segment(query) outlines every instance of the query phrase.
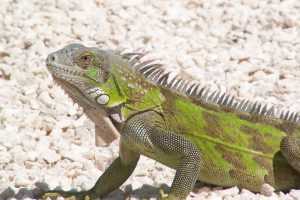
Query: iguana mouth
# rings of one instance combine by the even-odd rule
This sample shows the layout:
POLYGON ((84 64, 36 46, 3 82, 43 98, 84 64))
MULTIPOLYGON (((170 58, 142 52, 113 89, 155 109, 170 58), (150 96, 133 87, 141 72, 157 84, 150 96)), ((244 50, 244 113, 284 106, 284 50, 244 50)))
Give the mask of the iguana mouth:
POLYGON ((55 62, 56 63, 47 63, 47 67, 48 69, 53 75, 54 76, 58 78, 64 79, 69 76, 72 77, 77 76, 81 77, 84 76, 84 72, 82 70, 74 69, 74 67, 73 67, 55 62))

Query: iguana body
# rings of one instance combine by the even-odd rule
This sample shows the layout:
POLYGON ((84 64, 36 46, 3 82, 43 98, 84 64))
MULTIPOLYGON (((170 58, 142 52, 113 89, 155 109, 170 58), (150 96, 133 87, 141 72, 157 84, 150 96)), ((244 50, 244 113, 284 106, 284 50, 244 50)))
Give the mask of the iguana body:
POLYGON ((232 186, 236 185, 254 191, 259 191, 264 183, 268 183, 278 190, 287 190, 300 187, 300 118, 298 114, 287 111, 279 111, 273 107, 238 99, 226 94, 203 87, 200 83, 183 72, 177 73, 168 69, 152 60, 144 60, 145 53, 123 53, 90 48, 77 44, 71 44, 60 50, 49 55, 47 59, 47 66, 54 77, 74 90, 69 92, 80 94, 80 98, 88 104, 101 106, 113 122, 121 134, 120 149, 120 155, 104 173, 91 190, 83 193, 61 192, 62 194, 82 196, 87 195, 94 197, 103 196, 116 189, 129 177, 136 166, 140 153, 177 170, 167 199, 184 199, 191 190, 196 180, 221 186, 232 186))

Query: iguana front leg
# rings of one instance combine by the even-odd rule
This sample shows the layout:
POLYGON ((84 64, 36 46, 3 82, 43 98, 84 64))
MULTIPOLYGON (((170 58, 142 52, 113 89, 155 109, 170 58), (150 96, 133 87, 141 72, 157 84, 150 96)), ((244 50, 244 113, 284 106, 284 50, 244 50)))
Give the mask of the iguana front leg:
POLYGON ((99 197, 102 197, 119 188, 128 178, 132 173, 135 168, 140 156, 139 154, 128 149, 121 144, 120 147, 120 152, 122 152, 118 158, 113 161, 113 162, 106 170, 97 181, 95 185, 91 190, 79 192, 73 191, 62 191, 56 190, 48 191, 43 195, 43 199, 47 199, 48 197, 53 198, 51 197, 57 198, 58 196, 69 197, 73 200, 88 200, 95 199, 99 197))
MULTIPOLYGON (((280 148, 282 154, 285 158, 290 166, 294 169, 299 173, 300 173, 300 132, 295 132, 291 134, 282 139, 281 143, 280 148)), ((300 183, 299 184, 300 186, 300 183)))
POLYGON ((201 161, 200 153, 196 146, 188 140, 181 136, 176 134, 172 131, 168 131, 167 127, 162 116, 156 112, 152 111, 148 111, 134 116, 128 120, 123 130, 122 136, 121 138, 125 145, 132 149, 152 158, 176 169, 176 173, 168 197, 163 199, 181 200, 185 199, 193 187, 198 177, 201 161))
POLYGON ((271 183, 277 189, 284 191, 288 191, 292 188, 296 189, 300 187, 300 133, 298 128, 290 130, 287 135, 281 140, 280 149, 274 156, 273 161, 273 170, 271 174, 275 175, 274 176, 274 181, 271 175, 264 178, 266 181, 271 183))

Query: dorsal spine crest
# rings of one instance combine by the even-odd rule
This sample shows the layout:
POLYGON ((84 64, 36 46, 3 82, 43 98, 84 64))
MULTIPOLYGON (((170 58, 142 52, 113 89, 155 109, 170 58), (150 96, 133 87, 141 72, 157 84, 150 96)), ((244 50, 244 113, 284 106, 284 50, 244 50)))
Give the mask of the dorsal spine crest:
POLYGON ((165 88, 170 90, 173 92, 194 100, 194 102, 208 108, 216 110, 229 111, 236 113, 240 116, 249 120, 253 119, 275 125, 279 126, 286 123, 295 126, 300 127, 300 114, 284 109, 278 109, 273 105, 269 105, 258 101, 252 102, 247 99, 240 99, 232 95, 217 89, 212 91, 209 86, 201 84, 200 81, 194 79, 179 69, 179 72, 168 68, 155 59, 144 59, 149 52, 143 51, 141 52, 119 52, 119 54, 123 59, 127 60, 132 68, 136 73, 142 75, 147 80, 156 86, 165 88))

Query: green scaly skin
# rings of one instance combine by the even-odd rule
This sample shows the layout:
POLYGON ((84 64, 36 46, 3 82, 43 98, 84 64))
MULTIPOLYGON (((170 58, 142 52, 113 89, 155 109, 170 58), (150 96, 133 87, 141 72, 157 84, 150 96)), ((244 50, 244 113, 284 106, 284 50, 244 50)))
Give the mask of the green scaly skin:
POLYGON ((280 111, 272 107, 256 102, 243 101, 217 91, 211 91, 183 72, 176 75, 162 65, 150 60, 145 60, 145 53, 128 53, 102 50, 97 48, 91 48, 78 44, 71 44, 56 52, 49 55, 47 59, 47 67, 52 74, 69 92, 88 104, 101 107, 110 118, 121 134, 119 156, 103 174, 92 189, 86 192, 71 192, 53 191, 66 196, 74 195, 79 199, 83 199, 86 195, 91 198, 102 197, 116 189, 132 174, 141 153, 170 167, 176 169, 176 174, 169 193, 164 199, 185 199, 193 187, 196 180, 216 185, 227 187, 236 185, 256 192, 260 191, 263 184, 268 183, 277 190, 284 190, 300 188, 300 116, 296 113, 285 111, 280 111))

